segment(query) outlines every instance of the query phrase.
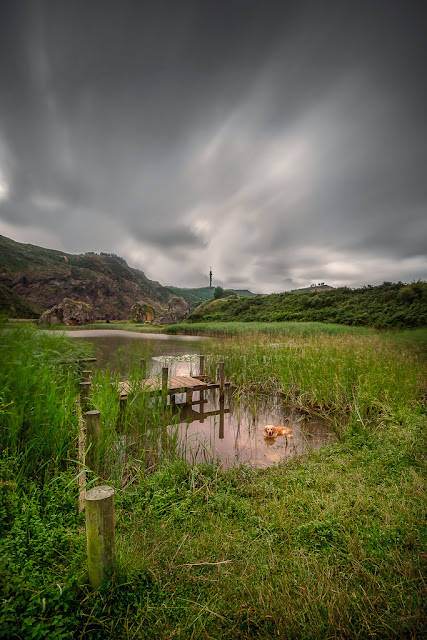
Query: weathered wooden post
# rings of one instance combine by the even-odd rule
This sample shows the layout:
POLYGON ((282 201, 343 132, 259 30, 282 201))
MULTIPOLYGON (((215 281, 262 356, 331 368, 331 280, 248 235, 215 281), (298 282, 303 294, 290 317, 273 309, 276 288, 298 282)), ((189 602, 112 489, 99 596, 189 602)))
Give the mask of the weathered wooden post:
POLYGON ((86 531, 89 580, 92 587, 98 589, 109 572, 114 572, 116 562, 115 553, 114 508, 114 489, 105 485, 90 489, 86 494, 85 501, 86 531))
POLYGON ((147 375, 147 369, 146 360, 145 358, 141 358, 140 361, 140 366, 141 374, 143 379, 146 379, 147 375))
POLYGON ((127 404, 127 395, 121 395, 119 401, 119 412, 116 427, 119 432, 122 431, 125 423, 125 415, 127 404))
POLYGON ((86 419, 86 456, 85 465, 91 469, 94 473, 99 474, 99 454, 98 445, 100 429, 100 410, 93 410, 85 413, 86 419))
POLYGON ((186 391, 186 404, 192 405, 193 397, 193 390, 189 388, 186 391))
POLYGON ((219 367, 219 389, 220 401, 221 403, 224 399, 224 387, 225 373, 224 366, 225 368, 225 363, 223 362, 219 362, 218 369, 219 367))
POLYGON ((89 394, 91 386, 91 382, 90 381, 87 381, 79 383, 80 391, 80 404, 83 412, 87 409, 89 394))
POLYGON ((162 370, 162 396, 164 396, 164 398, 167 398, 168 382, 168 367, 163 367, 162 370))
POLYGON ((205 357, 204 355, 200 355, 200 359, 199 374, 200 376, 204 375, 204 371, 205 357))

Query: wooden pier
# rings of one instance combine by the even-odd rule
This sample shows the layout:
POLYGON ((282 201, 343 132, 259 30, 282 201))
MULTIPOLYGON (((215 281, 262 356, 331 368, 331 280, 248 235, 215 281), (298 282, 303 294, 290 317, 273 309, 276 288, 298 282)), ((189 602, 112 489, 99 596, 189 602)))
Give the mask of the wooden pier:
POLYGON ((208 376, 178 376, 166 377, 160 375, 154 378, 144 379, 132 385, 129 381, 121 381, 118 386, 121 398, 125 398, 130 394, 137 391, 143 391, 154 395, 155 394, 163 393, 167 395, 174 395, 180 393, 184 393, 188 396, 195 391, 202 391, 229 386, 228 382, 210 382, 208 376))

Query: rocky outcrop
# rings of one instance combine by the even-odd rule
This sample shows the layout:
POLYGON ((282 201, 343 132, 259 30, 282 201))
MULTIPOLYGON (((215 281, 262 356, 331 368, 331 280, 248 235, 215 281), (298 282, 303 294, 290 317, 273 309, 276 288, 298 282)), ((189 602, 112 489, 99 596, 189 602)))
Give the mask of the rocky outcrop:
POLYGON ((153 306, 144 301, 138 301, 132 306, 131 313, 131 321, 138 323, 152 323, 154 319, 156 314, 153 306))
POLYGON ((38 321, 38 324, 43 325, 43 324, 54 325, 61 323, 67 325, 82 326, 80 325, 90 324, 95 322, 95 316, 91 306, 83 302, 65 298, 61 303, 54 306, 51 309, 44 312, 38 321))
POLYGON ((189 305, 183 297, 173 296, 169 301, 167 310, 159 315, 155 320, 154 324, 158 325, 163 324, 173 324, 178 323, 182 321, 189 315, 191 310, 189 305))

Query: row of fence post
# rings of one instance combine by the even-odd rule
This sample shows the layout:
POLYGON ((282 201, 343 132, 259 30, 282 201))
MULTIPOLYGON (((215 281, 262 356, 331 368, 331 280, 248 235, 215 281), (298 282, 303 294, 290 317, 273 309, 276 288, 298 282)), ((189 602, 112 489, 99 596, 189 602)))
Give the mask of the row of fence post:
MULTIPOLYGON (((90 585, 95 589, 99 588, 106 576, 114 572, 116 563, 115 552, 114 501, 114 488, 102 484, 85 492, 84 499, 87 545, 88 569, 90 585)), ((85 416, 85 422, 86 436, 84 445, 85 453, 85 467, 90 468, 95 474, 99 473, 100 410, 87 410, 91 383, 91 370, 83 370, 80 385, 80 404, 85 416)), ((220 402, 224 402, 224 393, 225 379, 224 374, 225 362, 219 362, 218 369, 220 402)), ((168 387, 168 367, 162 367, 162 394, 166 394, 168 387)), ((145 380, 147 373, 146 360, 141 357, 140 362, 141 375, 145 380)), ((204 356, 200 355, 200 376, 204 375, 204 356)), ((192 390, 186 399, 189 403, 192 399, 192 390)), ((85 359, 80 362, 94 361, 96 359, 85 359)))

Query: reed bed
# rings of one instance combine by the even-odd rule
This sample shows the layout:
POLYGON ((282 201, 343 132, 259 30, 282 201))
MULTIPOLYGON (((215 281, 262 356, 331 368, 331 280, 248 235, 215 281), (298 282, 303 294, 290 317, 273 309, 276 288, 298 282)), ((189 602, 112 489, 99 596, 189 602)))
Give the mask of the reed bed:
POLYGON ((94 372, 88 408, 100 409, 102 438, 98 473, 87 470, 89 481, 107 482, 115 487, 118 572, 95 593, 87 585, 83 516, 78 514, 77 445, 79 419, 77 358, 88 354, 83 346, 56 334, 27 329, 0 332, 0 420, 1 428, 0 485, 0 629, 5 638, 149 638, 249 640, 270 638, 309 639, 420 638, 425 636, 425 520, 426 380, 422 334, 379 334, 374 331, 299 327, 293 332, 282 324, 282 333, 243 334, 206 343, 206 367, 213 375, 217 361, 223 359, 236 396, 252 397, 256 408, 257 394, 273 390, 300 410, 325 415, 335 423, 338 440, 324 448, 270 469, 258 470, 246 465, 226 470, 215 464, 189 464, 173 427, 173 410, 137 391, 140 376, 136 357, 128 375, 136 390, 122 408, 117 399, 118 372, 94 372))

